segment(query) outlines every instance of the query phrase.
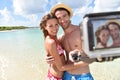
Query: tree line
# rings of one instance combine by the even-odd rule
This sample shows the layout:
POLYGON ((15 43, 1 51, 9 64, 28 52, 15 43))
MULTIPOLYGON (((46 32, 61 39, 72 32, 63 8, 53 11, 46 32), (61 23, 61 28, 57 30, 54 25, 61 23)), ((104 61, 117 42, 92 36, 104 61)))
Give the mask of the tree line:
POLYGON ((0 26, 0 31, 7 30, 20 29, 25 29, 30 27, 22 26, 0 26))

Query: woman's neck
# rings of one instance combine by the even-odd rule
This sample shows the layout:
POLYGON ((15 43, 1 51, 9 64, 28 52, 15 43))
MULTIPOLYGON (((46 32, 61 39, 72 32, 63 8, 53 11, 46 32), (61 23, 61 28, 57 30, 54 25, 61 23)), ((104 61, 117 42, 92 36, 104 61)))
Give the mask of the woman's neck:
POLYGON ((54 40, 55 40, 56 44, 59 44, 59 39, 58 41, 57 36, 53 36, 49 35, 50 38, 54 40))
POLYGON ((57 36, 49 35, 49 37, 56 40, 57 38, 57 36))
POLYGON ((107 46, 107 44, 102 42, 100 42, 102 46, 104 46, 105 49, 107 46))

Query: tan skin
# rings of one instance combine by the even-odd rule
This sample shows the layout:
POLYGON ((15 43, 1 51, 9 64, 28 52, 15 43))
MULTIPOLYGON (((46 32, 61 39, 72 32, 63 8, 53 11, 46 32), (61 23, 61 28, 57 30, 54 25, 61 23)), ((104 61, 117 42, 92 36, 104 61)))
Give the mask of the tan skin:
MULTIPOLYGON (((47 53, 48 56, 53 56, 54 60, 54 63, 50 65, 49 69, 52 74, 53 75, 59 78, 62 78, 63 72, 63 71, 68 70, 74 69, 79 67, 83 67, 83 65, 79 65, 83 63, 84 62, 73 63, 69 64, 65 64, 65 59, 64 55, 60 56, 57 49, 56 42, 59 43, 58 39, 57 41, 57 35, 56 37, 58 30, 58 24, 57 19, 53 18, 55 19, 50 19, 47 21, 45 29, 48 31, 49 35, 46 36, 45 41, 45 46, 47 53)), ((86 63, 85 65, 87 65, 86 63)))

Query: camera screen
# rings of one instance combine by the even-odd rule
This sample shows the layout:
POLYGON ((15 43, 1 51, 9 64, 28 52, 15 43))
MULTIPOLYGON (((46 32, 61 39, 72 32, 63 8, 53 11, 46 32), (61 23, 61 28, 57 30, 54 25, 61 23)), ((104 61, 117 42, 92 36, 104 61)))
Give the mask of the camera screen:
POLYGON ((86 25, 88 25, 88 29, 89 49, 91 50, 98 49, 102 49, 113 48, 120 47, 120 15, 116 15, 112 16, 110 15, 108 16, 97 17, 93 17, 88 20, 88 24, 86 25))
POLYGON ((106 56, 106 57, 109 56, 120 56, 120 11, 116 12, 112 12, 96 13, 86 14, 83 21, 82 26, 83 24, 83 47, 85 51, 89 57, 106 56))

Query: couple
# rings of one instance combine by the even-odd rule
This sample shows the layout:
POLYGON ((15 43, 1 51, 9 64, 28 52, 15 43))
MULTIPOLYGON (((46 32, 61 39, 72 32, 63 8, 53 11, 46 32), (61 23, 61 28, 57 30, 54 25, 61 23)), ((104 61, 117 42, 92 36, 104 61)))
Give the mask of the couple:
POLYGON ((108 20, 106 23, 106 25, 103 25, 99 27, 98 28, 95 33, 97 41, 97 45, 96 48, 101 48, 114 47, 119 47, 120 45, 120 22, 116 20, 108 20), (112 45, 108 46, 107 45, 108 39, 109 41, 110 35, 111 37, 113 42, 112 45))
POLYGON ((82 43, 80 35, 80 29, 79 27, 72 24, 71 23, 70 18, 71 18, 73 13, 71 8, 70 7, 66 5, 61 3, 62 4, 58 4, 53 7, 50 12, 52 13, 49 13, 43 17, 40 23, 40 27, 44 34, 45 40, 45 47, 47 54, 47 56, 50 56, 46 59, 48 60, 50 65, 48 71, 47 80, 93 80, 93 78, 90 72, 89 67, 89 61, 91 61, 91 59, 87 58, 87 61, 79 61, 75 62, 71 56, 71 55, 76 54, 78 56, 83 57, 87 57, 82 49, 82 43), (59 26, 60 25, 64 31, 64 33, 61 37, 57 38, 57 34, 59 26), (64 52, 66 53, 66 57, 65 58, 64 52), (78 54, 76 53, 74 52, 78 52, 78 54), (55 59, 52 61, 50 60, 55 59), (50 59, 51 58, 53 59, 50 59))
MULTIPOLYGON (((98 28, 95 33, 97 42, 96 48, 106 48, 113 47, 111 48, 116 47, 120 47, 120 22, 116 20, 108 20, 105 25, 103 25, 99 27, 98 28), (109 46, 108 47, 107 43, 109 39, 111 35, 112 41, 113 43, 109 46)), ((100 62, 101 61, 109 61, 107 60, 111 61, 115 59, 120 57, 120 56, 116 56, 112 57, 107 57, 103 58, 105 57, 101 58, 98 58, 100 62)))

